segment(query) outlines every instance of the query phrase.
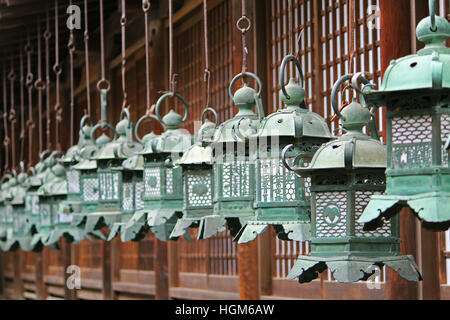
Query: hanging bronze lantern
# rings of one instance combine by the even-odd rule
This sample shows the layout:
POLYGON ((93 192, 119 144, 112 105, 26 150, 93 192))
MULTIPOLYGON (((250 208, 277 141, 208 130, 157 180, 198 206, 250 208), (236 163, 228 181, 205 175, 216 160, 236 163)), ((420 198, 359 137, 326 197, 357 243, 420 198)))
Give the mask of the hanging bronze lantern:
MULTIPOLYGON (((281 158, 282 150, 286 149, 286 159, 298 166, 303 167, 309 164, 313 155, 322 144, 333 138, 324 119, 319 115, 308 110, 305 103, 305 91, 303 87, 303 73, 299 61, 292 55, 288 55, 283 59, 280 69, 280 96, 286 107, 268 116, 262 121, 260 130, 255 136, 258 142, 258 150, 253 156, 256 162, 256 190, 255 215, 243 227, 235 238, 241 244, 255 239, 257 235, 265 231, 269 225, 273 225, 279 238, 285 240, 305 241, 310 239, 311 235, 309 189, 309 179, 300 176, 283 165, 281 158), (294 62, 300 77, 300 84, 293 77, 285 87, 284 78, 286 65, 290 61, 294 62)), ((244 137, 236 130, 237 134, 243 139, 249 139, 244 137)))
POLYGON ((382 225, 384 220, 388 220, 400 212, 402 208, 409 207, 420 220, 425 228, 437 230, 447 230, 450 225, 450 174, 448 148, 450 140, 450 112, 449 108, 450 96, 450 49, 444 45, 450 37, 450 23, 444 18, 436 16, 435 1, 430 1, 431 16, 424 19, 418 24, 416 33, 418 40, 425 43, 425 47, 415 54, 392 61, 385 73, 381 87, 378 91, 367 85, 362 89, 367 103, 378 106, 386 106, 387 139, 388 157, 386 174, 387 178, 386 194, 373 196, 359 221, 365 223, 366 230, 373 230, 382 225))
POLYGON ((343 123, 343 128, 347 133, 324 145, 318 150, 307 168, 296 166, 294 169, 299 175, 311 177, 311 214, 312 228, 311 251, 309 256, 299 256, 288 276, 288 280, 298 277, 300 283, 308 282, 318 277, 318 273, 330 269, 335 280, 342 282, 354 282, 368 279, 379 268, 385 265, 398 272, 400 276, 410 281, 420 281, 421 276, 412 256, 400 256, 399 219, 394 219, 376 231, 364 232, 361 224, 356 223, 372 195, 383 193, 385 186, 386 148, 379 141, 362 133, 362 128, 370 123, 372 113, 354 99, 341 113, 338 108, 336 95, 340 85, 352 78, 349 74, 339 79, 333 88, 332 97, 333 109, 343 123))
MULTIPOLYGON (((132 156, 141 150, 142 146, 132 140, 132 131, 133 125, 130 118, 129 110, 125 108, 121 111, 120 120, 116 126, 115 131, 117 135, 114 140, 104 145, 92 159, 96 161, 97 166, 98 188, 98 205, 97 212, 89 213, 86 217, 86 230, 97 230, 105 226, 111 229, 115 222, 120 222, 123 207, 129 199, 133 197, 132 193, 127 193, 124 199, 124 178, 122 162, 126 159, 132 156)), ((96 125, 91 133, 93 138, 94 130, 98 128, 96 125)))
POLYGON ((124 197, 130 199, 123 203, 123 213, 121 221, 114 223, 108 238, 109 242, 120 232, 122 242, 133 241, 138 241, 144 238, 149 230, 145 215, 142 211, 144 208, 144 182, 143 178, 144 164, 144 156, 141 154, 146 154, 151 151, 153 141, 158 137, 152 132, 146 135, 141 139, 138 133, 139 128, 142 122, 147 118, 156 119, 154 115, 145 115, 138 120, 135 129, 135 136, 138 142, 142 144, 142 151, 128 159, 123 161, 122 165, 124 173, 124 183, 127 187, 123 189, 124 197))
POLYGON ((209 230, 210 235, 222 231, 226 222, 233 238, 245 223, 254 216, 255 186, 255 161, 249 156, 256 152, 256 139, 238 140, 236 126, 242 119, 246 119, 242 126, 244 134, 250 137, 255 134, 260 127, 264 114, 260 96, 262 89, 261 80, 254 74, 247 71, 246 76, 253 78, 257 83, 259 88, 258 92, 244 83, 242 87, 233 94, 233 89, 237 80, 245 76, 241 73, 234 77, 229 86, 229 94, 239 111, 233 118, 224 122, 216 129, 214 139, 211 145, 213 152, 213 172, 214 180, 213 215, 203 218, 204 228, 209 230), (258 115, 252 111, 256 104, 258 115))
POLYGON ((144 219, 157 238, 163 241, 170 240, 170 235, 183 209, 183 189, 181 167, 174 167, 173 162, 179 159, 183 153, 192 145, 192 136, 184 129, 180 128, 181 124, 186 121, 189 113, 188 106, 183 97, 178 94, 173 95, 181 101, 185 109, 185 115, 183 117, 171 109, 162 119, 159 112, 161 103, 167 98, 172 96, 172 93, 166 93, 157 100, 155 112, 157 120, 164 126, 164 132, 159 136, 148 141, 145 148, 141 153, 144 158, 144 191, 143 195, 144 203, 144 208, 136 212, 136 215, 129 221, 128 228, 137 221, 144 219))
MULTIPOLYGON (((108 237, 108 241, 112 240, 120 231, 121 236, 120 237, 122 242, 133 241, 139 241, 143 239, 147 233, 149 228, 145 220, 139 215, 141 214, 136 215, 136 212, 144 209, 144 202, 143 198, 144 188, 143 174, 144 166, 144 158, 142 154, 137 154, 123 161, 122 165, 123 177, 123 185, 122 189, 123 193, 122 212, 121 221, 114 224, 108 237)), ((152 142, 157 136, 152 132, 146 135, 141 140, 136 131, 136 137, 139 142, 143 144, 144 148, 141 152, 145 152, 145 148, 152 143, 152 142)), ((137 123, 136 128, 137 130, 140 123, 137 123)))
POLYGON ((213 181, 214 181, 212 168, 213 154, 210 145, 213 140, 218 118, 217 112, 212 108, 208 107, 203 112, 201 118, 202 125, 196 135, 195 142, 183 155, 181 159, 175 162, 175 166, 180 166, 182 170, 184 201, 182 218, 178 220, 171 234, 171 238, 176 238, 186 233, 189 227, 199 227, 199 231, 197 235, 197 239, 204 239, 208 238, 217 232, 216 228, 209 230, 204 222, 209 218, 214 219, 213 214, 213 181), (204 117, 207 111, 213 112, 215 119, 215 124, 204 117))
POLYGON ((6 174, 1 178, 0 197, 0 249, 3 250, 3 244, 5 240, 6 242, 8 231, 11 227, 12 219, 12 215, 8 211, 5 203, 5 199, 11 186, 11 182, 12 176, 11 174, 6 174))
POLYGON ((13 223, 2 246, 3 251, 11 251, 19 248, 24 251, 28 251, 32 249, 31 243, 32 235, 27 227, 29 218, 26 214, 25 209, 25 198, 27 190, 27 175, 24 171, 24 165, 22 161, 20 164, 21 172, 11 180, 10 188, 5 198, 6 205, 10 208, 8 210, 12 216, 13 223))
MULTIPOLYGON (((58 216, 60 202, 65 200, 67 195, 67 182, 65 178, 65 169, 61 164, 57 163, 50 167, 51 177, 47 179, 43 185, 38 189, 37 193, 39 196, 39 202, 40 220, 38 232, 32 236, 32 247, 38 248, 43 245, 53 248, 59 248, 59 237, 55 238, 51 237, 52 232, 59 221, 58 216)), ((68 237, 67 236, 68 241, 73 240, 68 237)))
MULTIPOLYGON (((25 212, 28 218, 28 222, 27 227, 32 234, 34 234, 38 232, 40 220, 39 203, 39 197, 37 191, 41 185, 45 182, 46 178, 50 173, 49 165, 54 165, 48 161, 55 161, 51 156, 48 160, 45 158, 50 152, 50 150, 46 150, 39 155, 40 160, 34 167, 30 167, 28 171, 30 174, 26 182, 27 188, 27 192, 25 198, 25 212)), ((32 250, 38 250, 38 247, 32 250)))
MULTIPOLYGON (((93 148, 89 147, 86 151, 82 149, 82 154, 88 151, 87 158, 85 159, 81 159, 77 164, 72 167, 79 172, 79 185, 81 196, 80 213, 73 212, 72 225, 83 227, 86 234, 96 231, 96 225, 97 217, 91 215, 98 211, 99 191, 99 181, 97 171, 97 160, 92 160, 104 146, 111 142, 110 137, 103 133, 100 137, 95 140, 95 144, 93 148)), ((108 123, 105 127, 110 127, 108 123)), ((113 131, 115 130, 111 127, 113 131)))

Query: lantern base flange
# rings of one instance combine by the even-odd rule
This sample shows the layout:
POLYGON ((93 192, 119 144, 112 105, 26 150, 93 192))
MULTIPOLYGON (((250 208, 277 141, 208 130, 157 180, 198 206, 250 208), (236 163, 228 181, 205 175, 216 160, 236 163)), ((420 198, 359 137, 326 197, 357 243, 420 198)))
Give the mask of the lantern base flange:
POLYGON ((431 192, 431 193, 407 196, 405 195, 374 195, 358 221, 360 223, 364 223, 364 231, 371 231, 383 225, 383 220, 387 220, 399 213, 402 208, 409 207, 420 220, 425 228, 440 231, 446 231, 450 226, 450 210, 447 209, 450 207, 450 193, 442 192, 431 192))
POLYGON ((345 256, 328 258, 311 256, 299 256, 293 267, 289 273, 286 279, 293 279, 298 278, 299 283, 306 283, 318 278, 319 273, 323 272, 329 268, 333 275, 333 278, 339 282, 348 283, 369 280, 375 273, 377 269, 381 268, 385 265, 398 273, 403 278, 409 281, 421 281, 422 277, 413 257, 409 255, 396 256, 376 257, 375 258, 352 256, 345 256))
POLYGON ((311 239, 311 225, 309 222, 291 221, 254 221, 250 220, 244 225, 236 236, 233 240, 238 242, 240 244, 249 242, 254 240, 259 235, 265 232, 269 225, 273 225, 278 237, 282 240, 307 241, 311 239))

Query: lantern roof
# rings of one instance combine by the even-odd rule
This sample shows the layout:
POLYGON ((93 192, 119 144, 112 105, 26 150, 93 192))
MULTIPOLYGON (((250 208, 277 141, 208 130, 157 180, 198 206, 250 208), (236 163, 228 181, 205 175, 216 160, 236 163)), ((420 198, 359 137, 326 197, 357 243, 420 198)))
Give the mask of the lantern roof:
POLYGON ((71 168, 78 170, 96 170, 97 168, 97 163, 95 160, 86 159, 82 160, 71 168))
POLYGON ((287 107, 269 115, 264 119, 259 133, 259 137, 265 137, 278 136, 298 138, 303 137, 309 137, 331 139, 332 136, 324 118, 317 114, 306 109, 304 100, 305 94, 304 89, 292 78, 285 87, 290 99, 287 99, 280 89, 280 96, 287 107))
POLYGON ((139 171, 143 171, 144 169, 144 157, 141 155, 137 154, 123 161, 122 166, 124 170, 139 171))
POLYGON ((446 40, 450 38, 450 24, 444 17, 435 16, 435 31, 432 30, 431 16, 424 19, 417 26, 416 33, 418 40, 425 43, 425 47, 414 54, 392 61, 386 71, 379 91, 374 91, 368 90, 367 100, 373 98, 391 93, 400 92, 411 92, 419 90, 441 90, 450 88, 450 48, 445 46, 446 40))
POLYGON ((182 165, 205 164, 212 164, 213 156, 212 149, 209 145, 213 139, 215 130, 216 124, 206 119, 199 130, 196 135, 196 143, 191 146, 188 150, 184 152, 183 156, 179 160, 175 161, 175 165, 182 165))
POLYGON ((10 201, 10 204, 15 205, 23 205, 25 202, 25 198, 27 190, 27 189, 24 185, 24 183, 27 177, 27 175, 23 173, 22 173, 18 175, 22 175, 22 177, 18 177, 18 181, 20 181, 16 186, 11 189, 11 195, 12 197, 10 201))
POLYGON ((230 142, 238 142, 233 133, 235 126, 244 118, 250 121, 250 124, 242 123, 243 130, 250 130, 250 126, 258 128, 260 127, 260 118, 252 111, 257 102, 257 94, 256 90, 250 87, 245 82, 242 87, 236 91, 233 96, 233 100, 239 112, 232 118, 224 122, 216 129, 213 141, 213 144, 227 143, 230 142))
POLYGON ((115 132, 116 131, 119 137, 103 145, 96 155, 95 155, 90 159, 98 160, 121 159, 125 159, 133 155, 138 152, 142 149, 142 145, 133 141, 132 140, 132 135, 131 130, 132 124, 129 118, 125 117, 116 124, 115 132))
POLYGON ((343 126, 348 132, 334 140, 321 146, 314 156, 308 168, 296 168, 297 173, 311 173, 317 170, 344 169, 349 170, 356 169, 373 168, 386 169, 387 155, 386 147, 377 140, 370 137, 362 133, 362 128, 369 123, 371 116, 370 110, 361 106, 355 99, 351 104, 346 107, 342 112, 342 116, 343 126))
POLYGON ((193 139, 191 134, 185 129, 172 127, 172 128, 167 127, 165 131, 159 136, 151 140, 153 152, 148 153, 181 153, 186 151, 192 144, 193 139))
POLYGON ((53 167, 49 168, 49 169, 54 176, 54 178, 44 184, 38 189, 37 193, 41 196, 67 195, 67 182, 65 178, 65 168, 61 164, 57 163, 53 167))
POLYGON ((150 154, 155 152, 153 148, 153 141, 160 135, 156 135, 153 131, 144 136, 142 139, 143 145, 144 146, 142 151, 137 154, 150 154))

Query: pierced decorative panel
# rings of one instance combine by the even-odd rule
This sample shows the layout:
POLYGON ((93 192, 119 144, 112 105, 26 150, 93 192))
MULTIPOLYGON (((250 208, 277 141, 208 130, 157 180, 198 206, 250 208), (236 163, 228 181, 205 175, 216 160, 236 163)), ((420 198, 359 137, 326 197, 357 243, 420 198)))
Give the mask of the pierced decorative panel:
POLYGON ((444 149, 444 145, 445 145, 450 136, 450 115, 446 114, 443 114, 441 118, 441 130, 442 150, 442 165, 444 166, 449 166, 448 151, 444 149))
POLYGON ((166 171, 166 188, 167 194, 173 194, 174 190, 174 187, 173 182, 174 184, 173 177, 173 169, 171 168, 167 168, 166 171))
POLYGON ((87 178, 83 179, 83 200, 86 201, 98 201, 99 197, 98 179, 96 178, 87 178))
POLYGON ((210 171, 206 170, 202 171, 188 170, 186 173, 187 180, 185 185, 188 189, 188 198, 184 197, 185 201, 187 202, 187 206, 192 207, 203 207, 212 206, 211 174, 210 171))
POLYGON ((138 210, 143 209, 144 207, 144 202, 142 198, 142 195, 144 191, 144 183, 142 182, 139 182, 135 183, 135 209, 138 210))
MULTIPOLYGON (((387 237, 391 235, 391 220, 387 220, 383 226, 373 231, 363 231, 363 224, 355 222, 355 235, 362 237, 387 237)), ((363 191, 355 191, 355 220, 357 221, 361 215, 365 208, 369 202, 372 195, 377 195, 382 194, 381 192, 363 191)))
POLYGON ((144 169, 144 193, 146 197, 157 197, 161 195, 160 189, 161 185, 160 172, 160 168, 156 167, 152 168, 148 168, 144 169))
POLYGON ((32 214, 34 215, 38 215, 39 213, 39 196, 35 195, 33 195, 32 198, 32 203, 31 207, 32 209, 32 214))
POLYGON ((77 170, 68 170, 66 173, 67 180, 68 184, 68 192, 71 193, 79 193, 80 191, 79 179, 80 179, 79 171, 77 170))
POLYGON ((13 209, 11 205, 7 205, 6 208, 6 222, 10 223, 13 222, 13 209))
MULTIPOLYGON (((259 159, 260 167, 260 177, 261 199, 258 201, 267 202, 282 202, 300 200, 303 198, 303 194, 304 192, 306 197, 309 197, 310 178, 306 179, 300 178, 295 175, 295 173, 290 171, 285 168, 280 159, 259 159), (300 188, 302 184, 305 189, 300 188)), ((295 159, 289 159, 286 161, 291 162, 295 159)), ((305 162, 304 167, 308 166, 308 162, 305 162)))
POLYGON ((419 168, 428 167, 431 165, 432 153, 431 143, 432 137, 432 120, 430 115, 423 115, 421 116, 416 116, 394 117, 392 120, 392 140, 393 144, 392 149, 392 160, 391 167, 395 169, 400 168, 419 168))
POLYGON ((58 212, 59 204, 57 203, 53 203, 52 206, 51 219, 52 217, 53 224, 57 224, 59 221, 59 216, 58 212))
POLYGON ((122 210, 126 211, 130 211, 134 210, 134 198, 133 191, 134 193, 133 183, 123 183, 122 192, 123 193, 122 198, 122 210))
POLYGON ((259 161, 260 165, 260 174, 261 202, 278 202, 291 201, 296 199, 296 186, 295 182, 296 178, 295 174, 287 170, 279 159, 263 159, 259 161))
POLYGON ((6 222, 6 209, 3 205, 1 206, 0 207, 0 222, 6 222))
POLYGON ((347 195, 347 192, 318 192, 316 195, 316 207, 317 211, 316 216, 316 236, 320 238, 338 237, 342 237, 346 236, 347 195))
POLYGON ((105 173, 99 173, 100 200, 118 200, 119 198, 119 174, 118 172, 112 173, 109 172, 105 173))
MULTIPOLYGON (((244 197, 249 196, 250 189, 249 184, 249 176, 250 172, 249 165, 249 161, 235 161, 232 163, 224 163, 222 166, 222 193, 223 197, 227 198, 238 197, 244 197)), ((215 192, 219 192, 218 187, 215 192)))
POLYGON ((13 231, 15 232, 19 232, 25 224, 26 218, 26 216, 22 213, 16 213, 15 215, 14 213, 13 224, 13 231))
POLYGON ((51 224, 51 209, 50 205, 45 203, 46 204, 41 203, 40 206, 41 225, 43 226, 47 226, 51 224))

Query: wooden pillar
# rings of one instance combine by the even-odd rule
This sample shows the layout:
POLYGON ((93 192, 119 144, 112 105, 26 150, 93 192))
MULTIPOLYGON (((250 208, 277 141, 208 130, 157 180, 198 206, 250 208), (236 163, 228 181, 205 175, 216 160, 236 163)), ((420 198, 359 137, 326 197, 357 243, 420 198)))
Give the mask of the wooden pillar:
POLYGON ((168 270, 168 262, 167 250, 168 244, 159 240, 155 236, 154 241, 154 251, 155 255, 154 257, 155 287, 155 300, 169 300, 169 293, 168 270))
POLYGON ((102 241, 102 284, 103 282, 102 290, 103 300, 113 300, 112 279, 111 258, 111 242, 107 241, 102 241))
MULTIPOLYGON (((156 103, 160 95, 157 91, 163 88, 168 88, 168 79, 167 72, 161 72, 161 66, 163 66, 163 70, 168 70, 168 29, 166 29, 163 20, 153 20, 151 24, 149 33, 150 39, 149 49, 151 50, 150 57, 150 77, 151 97, 152 103, 156 103)), ((154 265, 155 287, 155 300, 167 300, 170 298, 169 291, 169 264, 168 248, 170 245, 171 251, 170 259, 171 267, 171 273, 170 280, 173 286, 177 281, 178 273, 176 269, 176 244, 172 243, 163 242, 154 237, 154 265)))
MULTIPOLYGON (((419 299, 432 300, 440 299, 440 249, 439 233, 427 230, 421 227, 420 223, 417 221, 418 227, 417 237, 418 241, 418 264, 424 279, 419 285, 419 299)), ((415 30, 417 25, 421 20, 429 15, 428 1, 411 0, 412 13, 411 16, 411 34, 412 52, 416 52, 425 46, 424 44, 418 41, 415 34, 415 30)))
POLYGON ((35 262, 35 278, 36 296, 38 300, 45 300, 47 297, 47 293, 45 284, 44 279, 44 255, 42 250, 41 252, 39 252, 33 253, 34 258, 35 262))
POLYGON ((5 290, 4 273, 5 261, 4 252, 0 252, 0 298, 3 297, 5 290))
MULTIPOLYGON (((239 284, 239 295, 241 300, 256 300, 260 298, 259 278, 258 257, 258 241, 252 241, 248 243, 238 245, 237 256, 239 284)), ((252 1, 247 1, 247 17, 252 21, 252 28, 246 33, 248 54, 247 58, 248 72, 256 72, 255 67, 256 56, 254 40, 256 36, 255 20, 256 18, 256 4, 252 1)), ((235 27, 233 27, 232 39, 233 57, 233 75, 240 73, 242 69, 243 54, 242 47, 242 36, 240 31, 235 27)), ((241 1, 232 1, 232 20, 233 26, 242 15, 241 1)), ((253 80, 249 84, 253 86, 253 80)))
POLYGON ((14 298, 17 299, 24 299, 23 294, 23 290, 22 269, 22 256, 23 252, 19 249, 18 249, 10 253, 13 255, 13 263, 14 269, 13 273, 14 277, 14 298))
MULTIPOLYGON (((410 54, 412 50, 411 41, 411 0, 405 0, 391 1, 389 0, 380 0, 381 26, 381 37, 380 41, 381 55, 381 69, 384 72, 392 60, 410 54)), ((418 299, 418 287, 417 283, 409 282, 400 277, 397 273, 387 267, 386 299, 390 300, 399 299, 418 299)), ((400 212, 400 236, 402 240, 401 247, 401 254, 412 254, 417 260, 416 235, 416 218, 409 210, 405 209, 400 212)))

